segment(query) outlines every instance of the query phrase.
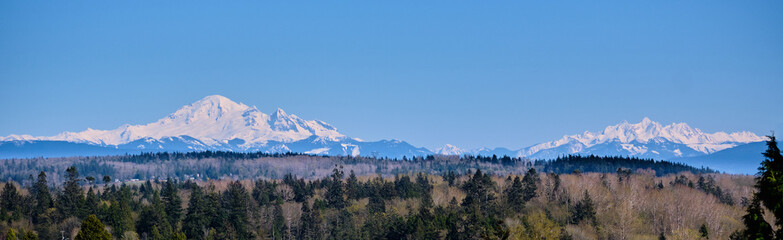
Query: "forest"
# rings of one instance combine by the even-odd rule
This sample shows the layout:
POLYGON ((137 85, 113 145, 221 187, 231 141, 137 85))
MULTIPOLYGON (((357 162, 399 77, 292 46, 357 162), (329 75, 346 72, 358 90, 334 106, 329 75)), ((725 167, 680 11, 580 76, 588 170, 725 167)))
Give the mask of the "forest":
POLYGON ((455 157, 435 156, 413 159, 372 159, 285 154, 275 155, 209 152, 181 154, 147 154, 130 156, 3 160, 2 176, 8 181, 0 183, 0 236, 9 239, 397 239, 783 239, 783 189, 783 159, 773 137, 756 176, 723 174, 707 169, 666 162, 619 157, 569 156, 550 161, 533 161, 504 157, 455 157), (215 173, 200 173, 212 167, 215 173), (197 167, 189 173, 187 167, 197 167))
POLYGON ((319 179, 329 176, 335 166, 342 166, 345 171, 354 171, 358 176, 379 175, 390 177, 401 174, 421 173, 439 175, 452 171, 459 174, 464 174, 469 170, 480 169, 486 173, 497 175, 523 174, 530 167, 542 172, 563 174, 578 172, 614 173, 620 168, 636 170, 643 169, 654 171, 657 176, 687 172, 698 174, 716 172, 708 168, 698 168, 678 163, 629 157, 579 156, 565 156, 550 160, 535 160, 505 156, 457 156, 435 155, 397 159, 350 156, 325 156, 290 153, 278 154, 204 151, 206 152, 171 153, 165 152, 115 156, 91 156, 83 157, 10 159, 0 160, 0 180, 11 180, 23 184, 32 184, 34 180, 31 176, 35 176, 42 171, 47 173, 50 181, 60 185, 65 179, 64 169, 74 166, 81 175, 93 177, 97 183, 102 183, 105 174, 115 181, 148 180, 172 178, 178 180, 198 180, 205 181, 217 179, 281 179, 289 173, 310 180, 319 179))

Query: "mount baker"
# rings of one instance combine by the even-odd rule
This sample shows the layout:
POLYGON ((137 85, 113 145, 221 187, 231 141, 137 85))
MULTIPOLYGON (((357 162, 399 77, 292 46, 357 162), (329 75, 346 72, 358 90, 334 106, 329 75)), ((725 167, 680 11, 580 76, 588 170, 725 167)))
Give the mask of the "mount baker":
POLYGON ((304 120, 279 108, 269 115, 259 111, 256 107, 238 103, 220 95, 212 95, 190 104, 155 122, 143 125, 125 125, 113 130, 101 130, 89 129, 79 132, 64 132, 54 136, 35 137, 28 135, 12 135, 0 138, 0 158, 73 156, 80 155, 104 155, 161 151, 194 151, 213 150, 236 151, 258 151, 270 153, 295 152, 313 154, 388 157, 396 158, 434 154, 453 155, 503 155, 542 159, 549 159, 568 154, 623 155, 657 159, 683 159, 709 155, 717 152, 730 150, 738 146, 760 142, 765 139, 749 132, 723 133, 705 133, 684 123, 664 125, 645 118, 640 122, 633 124, 625 122, 607 127, 601 132, 586 132, 516 150, 502 148, 465 150, 449 144, 435 151, 413 146, 401 140, 384 140, 371 142, 345 136, 327 123, 317 120, 304 120))

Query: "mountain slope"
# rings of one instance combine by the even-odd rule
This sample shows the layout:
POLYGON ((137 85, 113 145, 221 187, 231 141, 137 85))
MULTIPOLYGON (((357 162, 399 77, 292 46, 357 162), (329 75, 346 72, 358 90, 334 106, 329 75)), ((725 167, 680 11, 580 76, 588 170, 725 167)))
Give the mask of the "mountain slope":
POLYGON ((120 145, 147 138, 156 139, 179 136, 188 136, 211 146, 219 145, 234 139, 241 139, 245 141, 244 147, 248 148, 257 145, 262 145, 268 141, 283 141, 288 142, 301 140, 313 135, 333 139, 344 137, 333 127, 321 121, 313 120, 309 121, 303 120, 295 115, 286 114, 281 108, 271 115, 260 112, 257 108, 234 102, 222 96, 212 95, 191 104, 183 107, 170 115, 155 122, 144 125, 125 125, 113 130, 98 130, 90 129, 80 132, 66 132, 50 137, 33 137, 26 135, 13 135, 1 140, 44 140, 77 142, 101 145, 120 145))
POLYGON ((53 156, 71 156, 101 154, 170 151, 196 151, 213 150, 232 151, 297 152, 314 154, 388 157, 417 156, 432 154, 430 150, 415 147, 404 142, 395 140, 389 141, 366 142, 341 135, 333 126, 318 120, 304 120, 279 108, 269 116, 256 108, 234 102, 222 96, 212 95, 185 106, 171 114, 155 122, 143 125, 124 125, 112 130, 100 130, 90 129, 80 132, 64 132, 54 136, 42 137, 35 137, 28 135, 11 135, 0 139, 4 144, 0 151, 0 157, 20 157, 53 156), (73 151, 65 151, 70 146, 73 151))
POLYGON ((600 133, 586 132, 581 134, 565 136, 561 139, 534 145, 518 151, 518 156, 536 158, 551 158, 559 155, 576 154, 621 155, 660 159, 666 159, 676 157, 684 157, 708 154, 747 143, 763 141, 764 139, 750 132, 724 133, 726 132, 706 133, 697 128, 692 128, 684 123, 675 123, 664 126, 645 117, 640 123, 632 124, 625 122, 612 126, 608 126, 600 133))
MULTIPOLYGON (((715 161, 726 162, 746 156, 757 156, 755 152, 738 150, 728 151, 737 146, 760 142, 764 139, 750 132, 727 133, 723 132, 705 133, 684 123, 664 125, 645 118, 640 122, 633 124, 626 122, 607 127, 601 132, 585 132, 515 150, 503 148, 466 150, 449 144, 434 151, 413 146, 403 141, 391 140, 368 142, 342 135, 337 129, 322 121, 302 119, 279 108, 271 114, 266 114, 253 107, 232 101, 222 96, 212 95, 180 108, 173 113, 152 123, 141 125, 124 125, 112 130, 101 130, 89 129, 79 132, 64 132, 54 136, 36 137, 28 135, 12 135, 0 138, 0 157, 61 156, 117 154, 141 152, 176 151, 180 152, 213 150, 228 151, 258 151, 270 153, 293 152, 328 155, 388 157, 397 158, 434 154, 451 155, 502 155, 539 159, 551 159, 568 154, 626 156, 664 160, 677 159, 696 161, 709 154, 713 154, 715 161)), ((703 165, 711 166, 708 159, 703 165)))

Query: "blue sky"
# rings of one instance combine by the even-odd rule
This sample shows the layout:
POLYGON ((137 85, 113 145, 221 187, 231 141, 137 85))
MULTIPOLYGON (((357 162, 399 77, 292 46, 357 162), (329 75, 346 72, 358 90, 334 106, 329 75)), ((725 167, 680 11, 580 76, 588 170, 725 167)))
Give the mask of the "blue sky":
POLYGON ((625 120, 636 123, 646 116, 663 123, 684 122, 709 132, 747 130, 762 134, 783 131, 783 110, 780 99, 783 81, 783 1, 455 1, 354 1, 295 3, 288 1, 120 1, 0 1, 0 135, 18 134, 53 135, 60 132, 115 128, 124 123, 137 124, 152 122, 206 95, 219 94, 269 112, 278 107, 307 119, 319 119, 332 124, 346 135, 371 140, 395 138, 432 149, 448 143, 467 148, 484 146, 518 148, 588 130, 594 131, 625 120))

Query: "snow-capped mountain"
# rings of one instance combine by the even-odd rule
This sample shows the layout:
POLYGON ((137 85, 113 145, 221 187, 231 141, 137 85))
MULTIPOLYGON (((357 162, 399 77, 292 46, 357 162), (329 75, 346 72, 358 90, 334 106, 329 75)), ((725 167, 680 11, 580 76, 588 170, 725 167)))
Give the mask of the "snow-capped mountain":
POLYGON ((494 155, 503 156, 503 155, 541 159, 550 159, 569 154, 583 154, 633 156, 645 158, 664 159, 698 156, 708 154, 749 143, 764 141, 765 139, 749 132, 724 133, 726 132, 705 133, 684 123, 674 123, 664 126, 645 117, 641 122, 633 124, 626 122, 606 127, 602 132, 591 132, 587 131, 581 134, 565 136, 557 140, 541 143, 514 151, 503 148, 482 148, 468 151, 449 145, 435 151, 437 153, 447 155, 459 155, 468 154, 488 156, 494 155))
POLYGON ((291 142, 304 139, 313 135, 333 140, 345 137, 333 127, 321 121, 314 120, 306 121, 292 114, 288 114, 279 108, 271 115, 260 112, 257 108, 234 102, 227 98, 217 95, 212 95, 183 107, 170 115, 155 122, 144 125, 125 125, 113 130, 98 130, 90 129, 80 132, 66 132, 50 137, 37 137, 13 135, 0 140, 52 140, 107 145, 117 145, 126 144, 141 139, 159 140, 170 137, 187 136, 209 146, 224 144, 233 139, 244 139, 244 147, 260 146, 269 141, 291 142))
MULTIPOLYGON (((224 96, 212 95, 190 104, 155 122, 143 125, 124 125, 112 130, 99 130, 89 129, 79 132, 64 132, 54 136, 36 137, 28 135, 12 135, 5 137, 0 137, 0 141, 7 142, 61 141, 137 151, 191 151, 214 150, 280 152, 301 152, 310 154, 384 156, 395 157, 432 154, 429 150, 414 147, 401 141, 389 141, 367 142, 342 135, 331 125, 319 120, 304 120, 279 108, 269 116, 254 107, 232 101, 224 96)), ((18 143, 14 146, 20 146, 26 143, 18 143)))
POLYGON ((634 124, 624 122, 617 125, 607 127, 600 133, 586 132, 581 134, 565 136, 557 140, 534 145, 520 150, 517 156, 539 158, 549 158, 567 154, 625 155, 630 156, 649 157, 659 159, 666 159, 674 157, 691 156, 703 154, 708 154, 747 143, 763 141, 764 139, 751 132, 743 132, 727 133, 723 132, 705 133, 697 128, 692 128, 685 123, 674 123, 664 126, 645 117, 641 122, 634 124))
POLYGON ((469 152, 450 144, 447 144, 442 147, 435 150, 434 152, 441 155, 462 155, 469 152))
POLYGON ((434 151, 414 146, 399 140, 385 140, 370 142, 345 136, 327 123, 317 120, 304 120, 279 108, 273 113, 268 115, 251 106, 235 102, 218 94, 194 102, 155 122, 142 125, 124 125, 112 130, 99 130, 89 129, 79 132, 64 132, 54 136, 37 137, 28 135, 12 135, 0 138, 0 158, 48 156, 100 155, 163 151, 197 151, 212 150, 235 151, 258 151, 270 153, 291 152, 325 155, 390 157, 397 158, 435 154, 450 155, 514 156, 535 159, 550 159, 569 154, 587 154, 621 156, 632 156, 662 160, 671 159, 690 159, 747 144, 766 140, 750 132, 727 133, 723 132, 705 133, 684 123, 663 125, 646 118, 635 124, 625 122, 607 127, 601 132, 586 132, 516 150, 501 148, 484 148, 467 150, 448 144, 434 151))

